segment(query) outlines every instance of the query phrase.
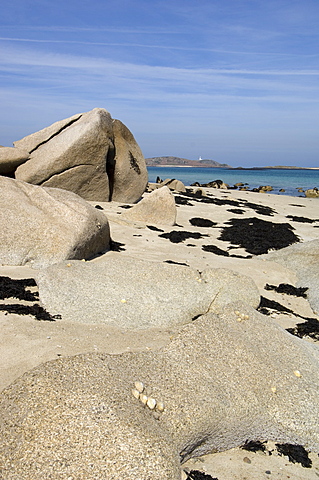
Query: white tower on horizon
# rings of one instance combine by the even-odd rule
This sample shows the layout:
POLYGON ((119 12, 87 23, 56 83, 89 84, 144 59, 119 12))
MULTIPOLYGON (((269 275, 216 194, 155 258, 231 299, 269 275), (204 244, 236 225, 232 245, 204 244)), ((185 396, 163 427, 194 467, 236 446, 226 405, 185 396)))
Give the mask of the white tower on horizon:
POLYGON ((202 158, 200 155, 198 160, 200 160, 198 161, 202 160, 202 158))

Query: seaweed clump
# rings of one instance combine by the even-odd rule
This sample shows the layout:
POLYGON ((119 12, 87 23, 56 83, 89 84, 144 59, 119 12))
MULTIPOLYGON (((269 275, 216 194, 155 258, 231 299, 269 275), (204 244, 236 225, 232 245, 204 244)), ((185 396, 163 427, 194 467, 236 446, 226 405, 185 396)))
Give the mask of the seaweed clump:
POLYGON ((300 463, 303 467, 307 468, 311 468, 312 462, 308 455, 308 453, 303 446, 299 445, 295 445, 286 443, 284 444, 276 444, 276 447, 280 455, 288 456, 290 462, 295 463, 300 463))
POLYGON ((293 233, 294 228, 288 223, 274 223, 254 217, 253 218, 237 219, 232 219, 225 223, 231 226, 227 227, 224 227, 219 238, 221 240, 230 242, 231 244, 238 245, 243 248, 249 253, 256 255, 264 254, 271 250, 278 250, 298 242, 301 240, 293 233))

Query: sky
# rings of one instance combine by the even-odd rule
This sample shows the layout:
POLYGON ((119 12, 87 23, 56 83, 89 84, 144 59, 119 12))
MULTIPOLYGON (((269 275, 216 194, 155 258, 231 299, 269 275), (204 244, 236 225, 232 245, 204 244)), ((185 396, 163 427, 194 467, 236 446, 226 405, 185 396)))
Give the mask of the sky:
POLYGON ((0 22, 0 145, 11 146, 14 141, 67 117, 99 107, 108 110, 113 118, 118 118, 131 130, 145 157, 174 156, 190 159, 207 158, 234 166, 292 165, 319 168, 319 0, 54 0, 2 0, 0 22))

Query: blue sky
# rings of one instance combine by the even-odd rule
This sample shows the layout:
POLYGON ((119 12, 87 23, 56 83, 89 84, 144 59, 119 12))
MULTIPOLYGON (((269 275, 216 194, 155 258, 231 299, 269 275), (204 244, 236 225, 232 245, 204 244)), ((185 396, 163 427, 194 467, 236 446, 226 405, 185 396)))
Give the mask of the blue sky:
POLYGON ((319 0, 313 0, 94 0, 90 1, 80 0, 2 0, 0 22, 0 144, 11 147, 13 141, 71 115, 98 107, 106 108, 114 118, 118 118, 130 128, 146 157, 170 155, 193 159, 201 157, 236 166, 286 165, 319 167, 319 0))

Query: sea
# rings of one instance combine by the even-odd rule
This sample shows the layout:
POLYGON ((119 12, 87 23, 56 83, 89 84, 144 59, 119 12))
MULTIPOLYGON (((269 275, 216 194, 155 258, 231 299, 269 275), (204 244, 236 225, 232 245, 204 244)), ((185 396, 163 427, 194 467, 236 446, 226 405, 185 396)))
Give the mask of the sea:
POLYGON ((262 186, 269 185, 273 187, 272 191, 266 193, 305 197, 304 193, 299 191, 301 189, 304 191, 315 187, 319 188, 319 169, 240 169, 218 168, 188 167, 147 167, 150 182, 156 182, 157 176, 163 180, 167 178, 178 179, 188 186, 195 182, 202 184, 217 180, 221 180, 231 187, 235 184, 240 182, 247 186, 249 190, 262 186), (280 192, 281 188, 286 191, 280 192))

